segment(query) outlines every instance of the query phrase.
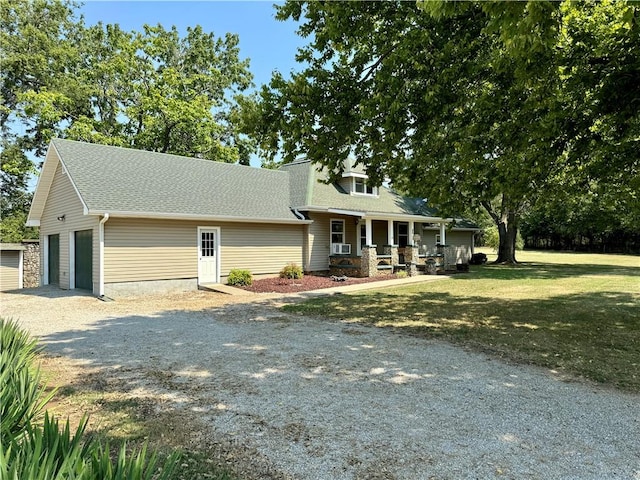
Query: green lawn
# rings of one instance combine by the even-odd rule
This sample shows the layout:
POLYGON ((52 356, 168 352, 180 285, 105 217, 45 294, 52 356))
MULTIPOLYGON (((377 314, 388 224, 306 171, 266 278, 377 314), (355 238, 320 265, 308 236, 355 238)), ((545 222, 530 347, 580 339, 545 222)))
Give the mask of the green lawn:
POLYGON ((531 363, 633 392, 640 392, 640 257, 634 256, 535 252, 519 252, 517 266, 490 265, 472 266, 470 274, 456 274, 449 280, 364 292, 360 294, 323 297, 284 307, 290 311, 397 329, 404 332, 431 338, 436 337, 523 363, 531 363))

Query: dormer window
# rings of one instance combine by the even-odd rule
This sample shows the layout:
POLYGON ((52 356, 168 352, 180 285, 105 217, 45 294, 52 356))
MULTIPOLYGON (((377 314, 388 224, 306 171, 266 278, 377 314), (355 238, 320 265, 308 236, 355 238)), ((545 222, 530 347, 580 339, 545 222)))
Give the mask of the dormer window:
POLYGON ((342 179, 340 182, 341 187, 351 195, 373 196, 377 197, 379 193, 379 188, 368 183, 368 177, 363 169, 354 167, 353 160, 347 158, 345 169, 342 173, 342 179))
POLYGON ((353 180, 353 193, 365 195, 369 195, 373 196, 377 195, 377 187, 374 187, 368 184, 366 178, 356 177, 353 180))

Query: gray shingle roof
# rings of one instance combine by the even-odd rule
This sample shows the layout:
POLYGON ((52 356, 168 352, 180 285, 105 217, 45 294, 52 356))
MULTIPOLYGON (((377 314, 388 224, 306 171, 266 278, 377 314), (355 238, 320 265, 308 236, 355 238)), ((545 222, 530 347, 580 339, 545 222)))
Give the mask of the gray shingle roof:
MULTIPOLYGON (((89 213, 140 216, 165 216, 179 218, 207 217, 264 222, 297 222, 301 220, 290 210, 294 208, 347 210, 371 215, 439 217, 438 212, 422 200, 401 196, 387 187, 380 187, 378 197, 351 195, 336 184, 323 182, 329 177, 306 159, 281 166, 279 170, 260 169, 174 155, 59 139, 54 139, 51 144, 60 157, 89 213)), ((38 221, 45 200, 37 189, 33 207, 29 218, 38 221)), ((458 228, 472 228, 476 225, 456 218, 458 228)))
POLYGON ((434 208, 428 207, 423 200, 403 196, 386 187, 379 187, 378 197, 359 195, 351 195, 343 190, 339 185, 331 183, 323 183, 328 178, 325 173, 317 171, 316 167, 309 161, 299 161, 294 163, 283 165, 280 169, 288 172, 291 176, 290 184, 292 185, 292 205, 296 207, 309 207, 338 209, 376 214, 407 215, 419 215, 429 217, 438 217, 438 213, 434 208), (303 195, 300 191, 305 184, 310 190, 303 195))
POLYGON ((128 212, 144 214, 173 214, 183 216, 236 217, 269 221, 295 221, 296 217, 290 210, 289 178, 286 172, 254 168, 174 155, 58 139, 53 139, 53 144, 69 173, 79 193, 90 212, 128 212))
POLYGON ((309 168, 310 162, 306 161, 302 162, 298 161, 280 166, 280 170, 289 174, 290 201, 292 208, 308 205, 309 182, 313 177, 311 170, 313 170, 309 168))

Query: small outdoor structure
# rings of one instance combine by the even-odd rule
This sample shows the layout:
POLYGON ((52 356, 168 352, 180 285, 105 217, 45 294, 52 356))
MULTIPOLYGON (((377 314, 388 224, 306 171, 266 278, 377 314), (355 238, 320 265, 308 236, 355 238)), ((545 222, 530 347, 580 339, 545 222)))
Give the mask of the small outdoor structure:
POLYGON ((0 246, 0 290, 5 291, 19 289, 23 288, 23 279, 22 275, 23 263, 23 253, 26 248, 18 243, 2 243, 0 246))
POLYGON ((24 240, 19 243, 0 243, 0 291, 6 291, 24 288, 34 287, 39 285, 39 240, 24 240))
POLYGON ((468 262, 473 252, 473 235, 478 227, 460 219, 440 217, 425 201, 401 196, 388 187, 368 185, 368 176, 348 163, 338 182, 306 159, 271 170, 117 147, 54 139, 49 146, 26 225, 40 227, 41 254, 40 284, 55 284, 65 289, 82 288, 102 297, 172 290, 186 290, 213 283, 224 283, 231 269, 247 269, 255 276, 276 275, 288 263, 300 264, 306 272, 329 272, 334 275, 373 276, 406 269, 410 275, 446 268, 468 262))

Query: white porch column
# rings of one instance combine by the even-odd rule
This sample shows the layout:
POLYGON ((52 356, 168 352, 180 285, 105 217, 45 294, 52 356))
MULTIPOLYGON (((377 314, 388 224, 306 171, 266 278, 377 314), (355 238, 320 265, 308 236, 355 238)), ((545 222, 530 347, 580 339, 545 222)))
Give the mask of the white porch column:
POLYGON ((446 229, 446 224, 443 222, 441 222, 440 225, 440 244, 445 245, 446 243, 445 233, 446 229))
POLYGON ((394 229, 393 220, 388 220, 387 235, 387 245, 395 245, 394 236, 394 229))
POLYGON ((415 244, 414 237, 415 226, 415 222, 411 221, 408 224, 408 237, 409 235, 408 241, 408 245, 413 245, 415 244))
POLYGON ((365 218, 366 238, 366 244, 367 246, 371 246, 373 245, 372 234, 372 222, 371 218, 365 218))

